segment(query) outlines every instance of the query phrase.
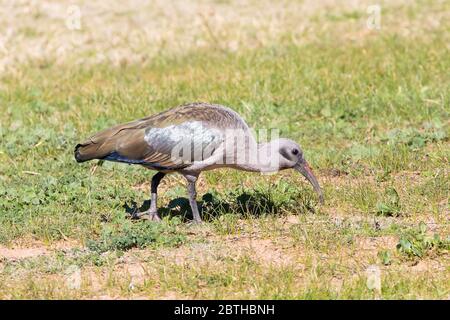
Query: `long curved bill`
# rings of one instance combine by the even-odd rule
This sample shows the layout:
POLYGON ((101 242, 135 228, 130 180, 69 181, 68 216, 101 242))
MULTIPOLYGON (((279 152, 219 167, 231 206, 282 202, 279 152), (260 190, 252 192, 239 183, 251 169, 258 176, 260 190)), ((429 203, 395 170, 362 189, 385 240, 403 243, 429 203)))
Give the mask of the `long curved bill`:
POLYGON ((324 203, 324 199, 322 190, 316 178, 311 169, 306 161, 305 161, 301 164, 296 164, 295 169, 299 172, 310 182, 314 189, 317 194, 318 194, 320 203, 322 204, 324 203))

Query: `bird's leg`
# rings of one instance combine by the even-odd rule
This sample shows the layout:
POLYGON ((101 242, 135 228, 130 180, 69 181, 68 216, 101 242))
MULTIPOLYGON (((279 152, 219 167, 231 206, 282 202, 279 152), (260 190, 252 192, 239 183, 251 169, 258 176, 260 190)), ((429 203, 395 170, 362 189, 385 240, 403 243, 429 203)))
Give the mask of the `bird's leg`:
POLYGON ((150 219, 152 220, 159 221, 161 220, 157 212, 157 189, 159 185, 160 182, 165 175, 165 173, 161 172, 156 173, 152 178, 151 185, 151 202, 149 211, 150 219))
POLYGON ((151 186, 151 202, 149 210, 145 212, 139 214, 138 218, 144 218, 144 216, 148 216, 149 221, 150 220, 159 221, 161 220, 157 212, 157 189, 159 184, 162 179, 166 174, 162 172, 158 172, 152 177, 151 186))
POLYGON ((189 198, 189 202, 192 210, 193 216, 193 221, 196 223, 201 223, 202 221, 199 212, 196 200, 197 193, 196 192, 196 182, 198 178, 198 174, 196 175, 185 175, 186 180, 187 178, 188 184, 187 188, 188 190, 189 198))

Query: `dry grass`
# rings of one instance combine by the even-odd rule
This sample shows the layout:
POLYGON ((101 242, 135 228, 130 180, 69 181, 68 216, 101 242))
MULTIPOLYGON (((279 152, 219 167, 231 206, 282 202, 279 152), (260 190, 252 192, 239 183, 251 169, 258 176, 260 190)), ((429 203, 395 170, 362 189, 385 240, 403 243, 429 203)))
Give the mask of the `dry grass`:
MULTIPOLYGON (((36 61, 44 65, 50 62, 60 64, 68 62, 83 65, 90 65, 98 63, 111 63, 115 66, 134 63, 145 64, 162 53, 166 55, 177 55, 197 50, 221 50, 235 52, 243 49, 264 47, 278 44, 283 41, 293 43, 297 45, 320 41, 323 36, 334 38, 336 42, 357 41, 377 34, 366 27, 367 9, 374 2, 368 0, 350 1, 323 0, 287 1, 248 0, 202 1, 189 2, 172 0, 142 1, 20 1, 5 0, 0 7, 0 71, 17 70, 17 66, 30 61, 36 61)), ((450 17, 444 1, 435 1, 433 8, 439 8, 431 16, 429 10, 423 12, 419 9, 427 4, 408 0, 378 1, 383 11, 396 13, 383 15, 382 33, 416 37, 447 26, 450 17)))

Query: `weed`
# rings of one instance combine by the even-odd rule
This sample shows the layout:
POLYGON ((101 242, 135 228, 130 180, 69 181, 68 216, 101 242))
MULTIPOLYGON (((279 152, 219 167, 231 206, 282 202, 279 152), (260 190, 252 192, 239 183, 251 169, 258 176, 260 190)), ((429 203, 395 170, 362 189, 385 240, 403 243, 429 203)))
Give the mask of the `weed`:
POLYGON ((444 251, 448 251, 450 248, 450 239, 441 239, 439 235, 435 234, 432 236, 427 235, 427 226, 422 221, 418 227, 409 229, 401 235, 399 242, 397 245, 397 250, 406 257, 410 259, 415 258, 422 258, 433 251, 435 252, 444 251))
POLYGON ((150 246, 177 246, 183 243, 186 239, 184 234, 177 228, 177 224, 175 219, 169 223, 155 223, 141 222, 133 223, 131 222, 123 223, 114 228, 106 227, 98 240, 87 240, 87 247, 92 251, 100 253, 113 250, 128 250, 135 247, 140 248, 144 248, 150 246))
POLYGON ((381 250, 383 251, 378 252, 378 257, 383 265, 390 265, 392 263, 392 259, 390 251, 386 250, 381 250))
POLYGON ((383 216, 396 216, 400 214, 401 210, 400 198, 397 191, 394 187, 390 187, 386 189, 386 190, 382 201, 377 202, 376 207, 376 213, 383 216))

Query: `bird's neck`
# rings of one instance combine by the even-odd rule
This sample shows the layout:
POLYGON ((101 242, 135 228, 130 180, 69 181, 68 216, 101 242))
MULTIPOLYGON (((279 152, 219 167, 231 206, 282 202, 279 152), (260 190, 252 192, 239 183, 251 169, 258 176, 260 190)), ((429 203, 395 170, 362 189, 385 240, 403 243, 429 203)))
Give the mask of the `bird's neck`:
POLYGON ((247 161, 246 163, 239 164, 240 169, 248 171, 266 173, 277 172, 280 168, 280 156, 278 152, 277 146, 273 142, 266 143, 261 143, 257 144, 256 151, 256 155, 252 157, 251 161, 247 161))

